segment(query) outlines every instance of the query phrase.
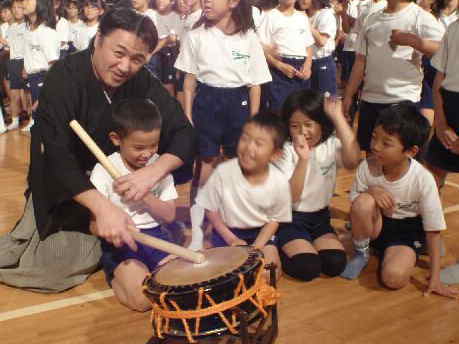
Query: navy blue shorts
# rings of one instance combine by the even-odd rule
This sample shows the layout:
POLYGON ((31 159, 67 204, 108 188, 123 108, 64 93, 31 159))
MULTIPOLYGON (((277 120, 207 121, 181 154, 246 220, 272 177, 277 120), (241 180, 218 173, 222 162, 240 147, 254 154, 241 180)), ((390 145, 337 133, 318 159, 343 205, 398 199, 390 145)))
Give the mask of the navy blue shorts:
POLYGON ((178 55, 179 50, 177 45, 172 47, 165 47, 158 52, 159 60, 159 72, 158 76, 163 84, 176 84, 176 70, 174 66, 176 60, 178 55))
POLYGON ((424 75, 421 94, 420 107, 422 109, 434 109, 433 96, 433 82, 435 77, 436 71, 434 67, 430 64, 430 59, 423 55, 422 61, 423 71, 424 75))
MULTIPOLYGON (((266 85, 269 93, 269 106, 270 110, 276 112, 280 112, 282 108, 284 102, 287 97, 292 93, 299 90, 310 89, 310 79, 306 80, 303 80, 297 77, 289 78, 276 68, 270 68, 271 73, 272 77, 272 82, 266 85)), ((300 71, 304 63, 305 59, 282 58, 282 62, 286 63, 292 66, 300 71)))
POLYGON ((30 74, 28 76, 26 85, 28 90, 30 91, 32 100, 32 105, 36 101, 38 100, 41 88, 42 88, 46 74, 48 72, 44 71, 42 72, 41 72, 30 74))
POLYGON ((71 54, 77 51, 77 50, 73 42, 69 42, 68 45, 68 54, 71 54))
POLYGON ((22 75, 24 64, 24 60, 22 59, 12 59, 14 60, 9 60, 7 64, 7 69, 9 77, 10 83, 10 88, 13 89, 25 89, 26 85, 22 75))
POLYGON ((343 51, 342 54, 342 61, 341 80, 344 81, 348 81, 350 77, 353 65, 355 61, 355 52, 353 51, 343 51))
MULTIPOLYGON (((426 162, 430 163, 432 165, 449 172, 459 172, 459 155, 453 153, 445 148, 435 134, 431 140, 426 154, 424 158, 426 162)), ((442 88, 441 87, 440 92, 442 96, 444 111, 447 123, 455 132, 459 136, 459 117, 457 112, 459 108, 459 92, 448 91, 442 88)))
MULTIPOLYGON (((134 259, 140 261, 146 265, 150 271, 153 271, 154 269, 161 260, 169 254, 162 251, 154 249, 141 243, 137 243, 138 248, 137 252, 132 251, 127 245, 117 248, 104 240, 101 240, 102 254, 100 262, 104 271, 107 281, 110 285, 114 277, 114 272, 118 265, 129 259, 134 259)), ((164 229, 160 226, 148 229, 141 229, 142 233, 146 234, 153 237, 168 241, 172 241, 170 239, 169 232, 164 229)))
MULTIPOLYGON (((262 228, 258 228, 242 229, 234 228, 230 228, 233 234, 242 240, 246 241, 248 245, 252 245, 255 241, 262 228)), ((221 235, 214 228, 212 235, 212 243, 214 247, 224 247, 228 245, 221 235)), ((271 239, 265 245, 275 245, 275 241, 271 239)))
POLYGON ((311 88, 321 93, 329 92, 333 96, 337 95, 336 73, 337 75, 336 64, 332 56, 328 56, 323 58, 314 60, 312 61, 311 76, 311 88))
POLYGON ((220 149, 223 148, 224 154, 228 157, 234 157, 236 154, 236 149, 243 125, 250 116, 249 97, 249 92, 247 87, 229 88, 220 88, 212 87, 202 83, 198 83, 192 110, 192 116, 193 122, 198 134, 199 142, 199 156, 204 157, 215 157, 220 155, 220 149))
POLYGON ((418 254, 425 248, 426 242, 426 236, 423 227, 422 219, 420 216, 411 218, 399 219, 394 219, 383 216, 383 220, 381 232, 377 239, 371 242, 371 246, 377 250, 379 254, 383 255, 385 250, 389 247, 402 245, 410 247, 418 254))
POLYGON ((335 232, 330 222, 330 213, 328 207, 314 212, 305 212, 293 211, 292 216, 292 223, 281 223, 277 235, 277 239, 278 247, 281 248, 289 242, 298 239, 302 239, 308 242, 312 242, 318 238, 326 234, 335 232))
POLYGON ((158 53, 156 53, 156 54, 152 56, 150 60, 145 64, 145 67, 154 75, 158 78, 160 78, 160 58, 158 53))
POLYGON ((183 92, 184 88, 184 81, 186 73, 182 71, 178 70, 176 70, 176 91, 179 92, 183 92))

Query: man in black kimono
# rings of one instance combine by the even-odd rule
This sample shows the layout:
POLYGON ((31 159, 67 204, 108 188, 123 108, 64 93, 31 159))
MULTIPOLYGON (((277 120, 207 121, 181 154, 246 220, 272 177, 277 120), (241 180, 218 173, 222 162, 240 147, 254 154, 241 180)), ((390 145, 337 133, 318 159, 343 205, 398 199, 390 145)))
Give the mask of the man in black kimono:
POLYGON ((76 119, 108 156, 115 150, 107 136, 111 128, 111 103, 130 97, 149 98, 159 107, 163 120, 159 149, 160 158, 153 164, 115 181, 115 190, 127 200, 140 200, 162 177, 193 159, 195 152, 195 133, 176 100, 170 97, 159 81, 144 67, 157 43, 158 35, 151 20, 129 9, 116 9, 108 12, 102 19, 93 44, 87 50, 79 52, 55 63, 49 71, 40 95, 36 119, 31 131, 31 160, 28 178, 29 186, 26 194, 28 199, 23 216, 13 231, 0 239, 0 281, 15 286, 42 291, 59 291, 83 282, 97 267, 100 254, 100 245, 97 237, 101 237, 117 246, 127 244, 133 248, 135 244, 126 227, 131 221, 127 213, 115 206, 98 192, 89 181, 88 173, 96 163, 95 159, 69 127, 69 121, 76 119), (89 214, 95 217, 97 225, 89 231, 89 214))

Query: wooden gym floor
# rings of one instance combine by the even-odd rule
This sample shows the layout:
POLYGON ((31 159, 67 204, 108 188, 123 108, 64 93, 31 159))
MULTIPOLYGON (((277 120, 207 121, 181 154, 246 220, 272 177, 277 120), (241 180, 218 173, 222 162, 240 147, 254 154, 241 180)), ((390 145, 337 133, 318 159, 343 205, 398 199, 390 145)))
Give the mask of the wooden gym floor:
MULTIPOLYGON (((377 261, 373 256, 371 263, 357 281, 347 281, 340 278, 321 278, 309 283, 302 283, 283 276, 279 284, 281 298, 279 303, 280 321, 280 335, 276 343, 283 344, 335 344, 430 343, 434 344, 459 343, 459 302, 437 296, 423 297, 428 271, 423 263, 417 268, 410 285, 401 291, 389 291, 379 286, 376 275, 377 261)), ((148 314, 135 313, 119 305, 104 280, 103 273, 99 271, 81 286, 60 294, 44 295, 8 287, 0 284, 0 344, 66 344, 145 343, 151 336, 148 314)), ((28 163, 28 151, 29 137, 16 131, 0 135, 0 234, 9 232, 21 214, 24 202, 23 194, 28 163)), ((459 251, 459 177, 452 175, 442 195, 449 230, 444 235, 448 253, 443 259, 444 264, 454 262, 459 251)), ((349 207, 347 193, 354 174, 348 171, 341 171, 338 180, 337 195, 332 202, 338 216, 333 222, 344 243, 349 247, 349 234, 344 228, 345 215, 349 207)), ((188 187, 179 188, 181 197, 179 204, 182 217, 186 210, 188 187)))

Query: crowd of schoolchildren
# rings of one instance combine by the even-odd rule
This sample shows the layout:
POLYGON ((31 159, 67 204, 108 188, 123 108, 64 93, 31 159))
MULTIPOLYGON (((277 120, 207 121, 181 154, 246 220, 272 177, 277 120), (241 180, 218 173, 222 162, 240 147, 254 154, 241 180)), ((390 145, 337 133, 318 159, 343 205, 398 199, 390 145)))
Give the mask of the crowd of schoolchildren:
MULTIPOLYGON (((439 195, 448 172, 459 172, 459 92, 459 17, 457 0, 419 0, 418 4, 405 0, 287 0, 250 2, 246 0, 123 0, 123 6, 129 6, 153 20, 158 32, 159 43, 146 67, 160 79, 170 94, 177 98, 198 133, 199 149, 193 174, 190 208, 192 239, 189 247, 197 251, 203 248, 205 228, 210 227, 211 246, 251 245, 263 251, 267 262, 275 262, 279 272, 307 282, 322 274, 355 280, 367 264, 371 246, 381 258, 380 278, 383 284, 392 290, 407 286, 419 254, 428 254, 432 263, 428 291, 454 298, 457 292, 445 284, 459 283, 459 266, 453 266, 440 273, 441 233, 446 227, 439 195), (355 251, 349 259, 331 224, 329 206, 335 188, 337 173, 340 167, 357 170, 351 190, 350 224, 355 251), (356 135, 352 129, 353 115, 359 112, 356 135), (338 101, 340 87, 343 98, 338 101)), ((27 121, 26 130, 32 125, 40 89, 51 63, 76 51, 86 49, 95 33, 105 6, 102 0, 5 0, 1 6, 3 109, 9 108, 9 124, 1 131, 17 129, 21 121, 27 121)), ((160 133, 161 116, 153 103, 128 100, 113 107, 115 128, 109 139, 121 149, 109 158, 127 173, 157 160, 155 152, 160 133), (143 151, 133 148, 133 142, 142 142, 143 151)), ((97 165, 90 179, 98 189, 128 211, 139 228, 158 228, 159 223, 172 221, 175 215, 174 200, 177 196, 172 177, 165 178, 144 202, 148 211, 127 206, 110 191, 112 179, 97 165)), ((137 253, 124 248, 120 259, 139 259, 151 269, 165 256, 143 246, 137 253)), ((116 277, 111 282, 119 299, 130 307, 116 277)), ((121 251, 104 242, 105 252, 121 251)), ((162 230, 154 229, 150 235, 163 236, 162 230)))

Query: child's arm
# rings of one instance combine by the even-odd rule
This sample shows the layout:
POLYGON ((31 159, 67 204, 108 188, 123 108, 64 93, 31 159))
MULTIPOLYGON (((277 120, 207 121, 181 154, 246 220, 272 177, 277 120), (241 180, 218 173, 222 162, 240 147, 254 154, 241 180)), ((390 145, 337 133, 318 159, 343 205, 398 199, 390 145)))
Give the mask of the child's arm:
POLYGON ((156 197, 152 193, 148 193, 143 199, 143 201, 148 208, 148 212, 150 213, 152 217, 156 219, 166 223, 172 223, 175 219, 176 211, 175 200, 163 201, 156 197))
POLYGON ((341 153, 343 164, 345 168, 352 169, 358 166, 360 158, 360 148, 354 133, 343 114, 340 104, 334 99, 328 97, 324 99, 324 108, 325 112, 334 125, 338 139, 341 141, 342 145, 341 153))
POLYGON ((299 74, 297 74, 298 77, 304 79, 304 80, 308 80, 311 76, 311 72, 312 60, 313 50, 312 46, 308 46, 306 49, 307 53, 307 56, 299 74))
POLYGON ((323 47, 327 42, 329 38, 329 35, 327 34, 323 34, 313 27, 311 27, 311 32, 314 39, 315 43, 318 47, 323 47))
POLYGON ((349 112, 354 96, 359 88, 363 80, 364 76, 366 60, 365 56, 356 52, 356 56, 355 61, 353 65, 351 75, 345 89, 343 101, 343 112, 346 118, 350 118, 349 116, 349 112))
POLYGON ((240 239, 232 233, 230 229, 226 226, 221 217, 219 211, 214 211, 206 210, 206 214, 208 218, 214 227, 223 238, 228 245, 231 246, 244 245, 248 245, 245 241, 240 239))
POLYGON ((278 230, 279 224, 278 222, 270 222, 266 224, 265 224, 259 233, 253 245, 251 245, 257 249, 263 249, 266 244, 276 232, 278 230))
POLYGON ((259 112, 260 104, 261 93, 261 89, 259 85, 254 85, 249 88, 250 112, 250 115, 253 116, 259 112))
POLYGON ((279 70, 285 75, 289 78, 293 78, 298 72, 294 67, 288 64, 283 62, 279 59, 273 55, 274 54, 270 50, 264 46, 264 48, 266 59, 269 65, 279 70))
POLYGON ((304 135, 298 135, 293 138, 293 145, 299 159, 296 165, 290 181, 291 198, 293 203, 299 201, 304 188, 304 184, 306 173, 307 168, 310 155, 310 150, 307 142, 304 135))
POLYGON ((400 45, 403 46, 409 46, 420 52, 428 57, 431 57, 438 50, 440 46, 440 42, 431 40, 424 39, 417 35, 413 33, 408 32, 404 32, 400 30, 393 30, 391 35, 389 44, 392 46, 400 45))
POLYGON ((184 81, 184 110, 185 114, 191 123, 193 123, 192 120, 192 107, 195 95, 196 85, 197 87, 197 82, 196 75, 190 73, 186 73, 184 81))
POLYGON ((459 293, 456 289, 448 287, 440 281, 440 241, 441 243, 440 231, 426 231, 426 237, 430 259, 430 269, 431 273, 430 277, 430 281, 425 295, 429 295, 432 292, 439 295, 452 298, 457 298, 458 293, 459 293))

